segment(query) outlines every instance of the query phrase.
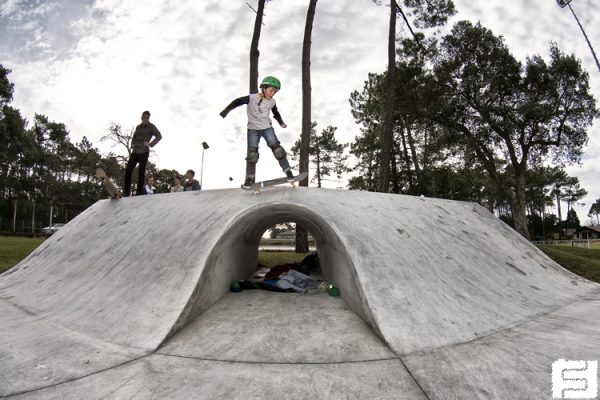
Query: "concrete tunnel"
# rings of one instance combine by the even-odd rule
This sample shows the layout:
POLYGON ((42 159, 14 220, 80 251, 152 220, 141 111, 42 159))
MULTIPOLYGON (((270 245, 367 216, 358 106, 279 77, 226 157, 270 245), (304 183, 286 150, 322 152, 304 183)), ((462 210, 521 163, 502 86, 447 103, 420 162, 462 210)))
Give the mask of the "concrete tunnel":
MULTIPOLYGON (((600 286, 565 270, 478 204, 420 197, 363 192, 281 187, 263 191, 259 196, 236 189, 165 194, 99 201, 66 225, 0 279, 0 397, 41 400, 54 399, 152 397, 161 392, 163 398, 188 399, 201 391, 211 398, 285 398, 292 390, 299 398, 364 398, 435 399, 458 398, 549 398, 551 365, 557 359, 600 360, 600 286), (292 221, 301 224, 315 237, 324 279, 341 288, 341 299, 297 294, 229 293, 229 283, 254 273, 261 234, 276 223, 292 221), (292 313, 301 308, 308 314, 325 310, 319 315, 326 320, 309 320, 316 343, 302 343, 301 352, 291 343, 278 360, 253 351, 249 360, 235 363, 235 357, 250 350, 244 347, 243 332, 228 336, 238 326, 227 318, 246 318, 246 295, 255 303, 292 313), (261 379, 268 370, 276 380, 275 384, 261 379), (326 318, 334 318, 342 326, 330 326, 326 318), (285 381, 286 374, 296 376, 297 382, 285 381), (232 345, 237 350, 223 358, 232 345), (209 348, 212 340, 221 346, 209 348), (319 341, 329 343, 323 350, 319 341)), ((265 333, 259 331, 247 338, 260 340, 265 333)), ((304 331, 287 331, 300 338, 304 331)))
POLYGON ((368 323, 377 333, 377 327, 373 325, 373 319, 369 310, 365 307, 364 296, 358 282, 354 267, 342 241, 324 218, 316 212, 300 205, 279 203, 259 205, 248 210, 237 216, 231 227, 217 240, 217 244, 211 251, 206 262, 206 266, 199 281, 198 286, 167 339, 201 314, 218 301, 229 289, 230 281, 246 279, 254 273, 257 265, 259 244, 263 233, 269 228, 279 223, 293 222, 301 225, 314 237, 321 264, 323 277, 326 281, 335 283, 340 289, 344 300, 355 313, 368 323))

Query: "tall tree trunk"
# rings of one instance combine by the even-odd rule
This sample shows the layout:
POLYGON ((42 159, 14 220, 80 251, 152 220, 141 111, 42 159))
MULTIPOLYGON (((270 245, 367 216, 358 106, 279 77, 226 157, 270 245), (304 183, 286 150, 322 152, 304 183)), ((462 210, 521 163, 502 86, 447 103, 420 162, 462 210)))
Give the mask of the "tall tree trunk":
POLYGON ((18 202, 16 198, 12 200, 13 204, 13 215, 12 228, 12 232, 16 232, 16 224, 17 210, 17 206, 18 202))
POLYGON ((263 15, 264 11, 265 0, 259 0, 256 15, 253 33, 250 50, 250 63, 249 86, 249 93, 258 93, 258 69, 259 53, 258 46, 261 32, 262 22, 263 15))
POLYGON ((518 174, 516 177, 515 191, 513 196, 509 196, 510 200, 514 223, 516 231, 520 233, 524 237, 529 240, 530 239, 530 235, 527 224, 526 212, 525 189, 525 179, 523 174, 518 174))
POLYGON ((408 124, 403 123, 403 127, 406 131, 407 135, 408 143, 411 153, 412 164, 413 164, 415 170, 416 184, 416 189, 417 189, 415 194, 422 194, 424 190, 421 170, 416 149, 415 141, 410 128, 408 124))
POLYGON ((408 194, 415 194, 415 190, 413 176, 411 166, 411 158, 409 155, 405 134, 403 129, 400 134, 402 146, 404 153, 405 162, 406 166, 406 173, 408 180, 409 185, 409 189, 408 194))
MULTIPOLYGON (((311 93, 310 58, 312 38, 312 31, 317 0, 310 0, 306 20, 303 43, 302 58, 302 126, 299 161, 299 172, 309 172, 309 159, 310 139, 312 127, 311 114, 311 93)), ((300 182, 299 186, 308 186, 308 176, 300 182)))
POLYGON ((546 239, 545 222, 545 213, 543 205, 540 207, 540 211, 542 222, 542 240, 544 240, 546 239))
MULTIPOLYGON (((310 57, 312 32, 314 17, 316 9, 317 0, 310 0, 307 14, 304 34, 302 56, 302 128, 299 159, 299 172, 308 172, 309 168, 309 159, 310 137, 312 125, 311 118, 311 90, 310 67, 310 57)), ((296 252, 308 252, 308 238, 307 231, 302 227, 297 224, 296 231, 296 252)), ((308 176, 299 183, 300 186, 308 186, 308 176)))
POLYGON ((35 200, 33 200, 32 203, 32 219, 31 223, 32 227, 32 233, 34 237, 36 236, 35 233, 35 200))
POLYGON ((558 222, 560 222, 562 221, 561 208, 561 204, 560 199, 561 201, 560 194, 560 190, 557 190, 556 194, 557 210, 558 222))
POLYGON ((54 208, 53 205, 52 201, 50 204, 50 210, 49 225, 50 229, 52 228, 54 208))
POLYGON ((395 55, 395 50, 396 36, 395 31, 397 7, 396 0, 391 0, 388 42, 388 67, 386 83, 386 97, 384 117, 384 124, 381 141, 380 176, 378 192, 389 193, 389 185, 390 177, 389 173, 390 167, 390 156, 393 138, 393 130, 395 102, 395 78, 396 74, 395 55))
POLYGON ((320 153, 321 155, 320 149, 317 149, 316 156, 316 167, 317 187, 320 188, 321 188, 321 160, 320 153))
POLYGON ((392 175, 391 173, 392 191, 394 193, 400 193, 399 176, 399 174, 396 162, 396 154, 397 154, 395 146, 392 146, 391 161, 391 167, 392 175))

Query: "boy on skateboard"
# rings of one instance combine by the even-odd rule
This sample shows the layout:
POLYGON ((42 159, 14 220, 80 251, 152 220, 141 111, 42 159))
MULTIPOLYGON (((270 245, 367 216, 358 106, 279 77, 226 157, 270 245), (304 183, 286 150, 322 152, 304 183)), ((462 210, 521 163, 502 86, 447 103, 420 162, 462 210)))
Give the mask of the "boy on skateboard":
POLYGON ((255 93, 233 100, 220 114, 224 119, 231 110, 244 104, 247 105, 248 126, 247 137, 246 178, 242 188, 246 189, 250 189, 255 181, 256 168, 256 164, 259 158, 259 154, 258 150, 261 137, 265 139, 282 169, 286 174, 288 181, 293 181, 294 177, 287 159, 287 153, 281 145, 272 126, 272 122, 269 113, 272 112, 274 117, 282 128, 287 127, 277 109, 275 101, 273 97, 281 89, 281 84, 279 80, 272 76, 266 76, 260 85, 261 93, 255 93))

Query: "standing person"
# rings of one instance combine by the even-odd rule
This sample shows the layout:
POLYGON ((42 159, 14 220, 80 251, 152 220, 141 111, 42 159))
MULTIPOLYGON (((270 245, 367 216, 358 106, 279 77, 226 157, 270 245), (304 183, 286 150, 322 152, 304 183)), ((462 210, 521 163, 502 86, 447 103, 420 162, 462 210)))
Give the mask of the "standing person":
POLYGON ((269 113, 272 112, 274 117, 282 128, 288 127, 283 121, 273 97, 281 89, 281 83, 277 78, 270 76, 266 76, 260 85, 261 93, 255 93, 233 100, 220 114, 224 119, 231 110, 244 104, 247 105, 247 114, 248 118, 246 170, 245 181, 241 188, 250 189, 255 180, 256 170, 256 164, 259 158, 259 142, 261 137, 265 139, 282 169, 286 174, 288 181, 292 181, 294 177, 287 159, 287 153, 281 145, 272 126, 272 122, 269 113))
POLYGON ((198 181, 194 179, 195 173, 195 172, 191 169, 186 172, 186 181, 184 187, 184 191, 190 191, 201 190, 201 187, 198 181))
POLYGON ((145 170, 149 156, 150 147, 154 147, 162 138, 161 134, 154 124, 149 122, 150 116, 150 111, 144 111, 141 117, 142 123, 137 126, 132 139, 131 148, 132 151, 126 167, 123 192, 124 197, 130 196, 131 192, 131 178, 136 164, 139 164, 138 172, 138 183, 136 189, 136 195, 144 195, 145 170), (150 141, 153 137, 155 139, 150 141))
POLYGON ((174 178, 174 183, 172 187, 171 188, 171 192, 180 192, 184 191, 184 187, 181 184, 182 180, 181 176, 177 175, 174 178))
POLYGON ((155 188, 153 185, 154 179, 152 175, 149 175, 146 179, 146 184, 144 188, 144 191, 146 195, 153 194, 155 193, 155 188))

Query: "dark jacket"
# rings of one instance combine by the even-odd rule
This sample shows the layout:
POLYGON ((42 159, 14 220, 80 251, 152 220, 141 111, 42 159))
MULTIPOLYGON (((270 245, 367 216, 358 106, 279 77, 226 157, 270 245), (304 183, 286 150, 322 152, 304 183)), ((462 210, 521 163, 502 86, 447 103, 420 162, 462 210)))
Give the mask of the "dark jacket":
POLYGON ((149 152, 149 148, 143 143, 146 141, 150 142, 150 147, 154 147, 162 138, 161 134, 154 124, 150 123, 146 124, 139 124, 136 128, 131 143, 132 153, 139 154, 149 152), (150 141, 154 136, 154 140, 150 141))

